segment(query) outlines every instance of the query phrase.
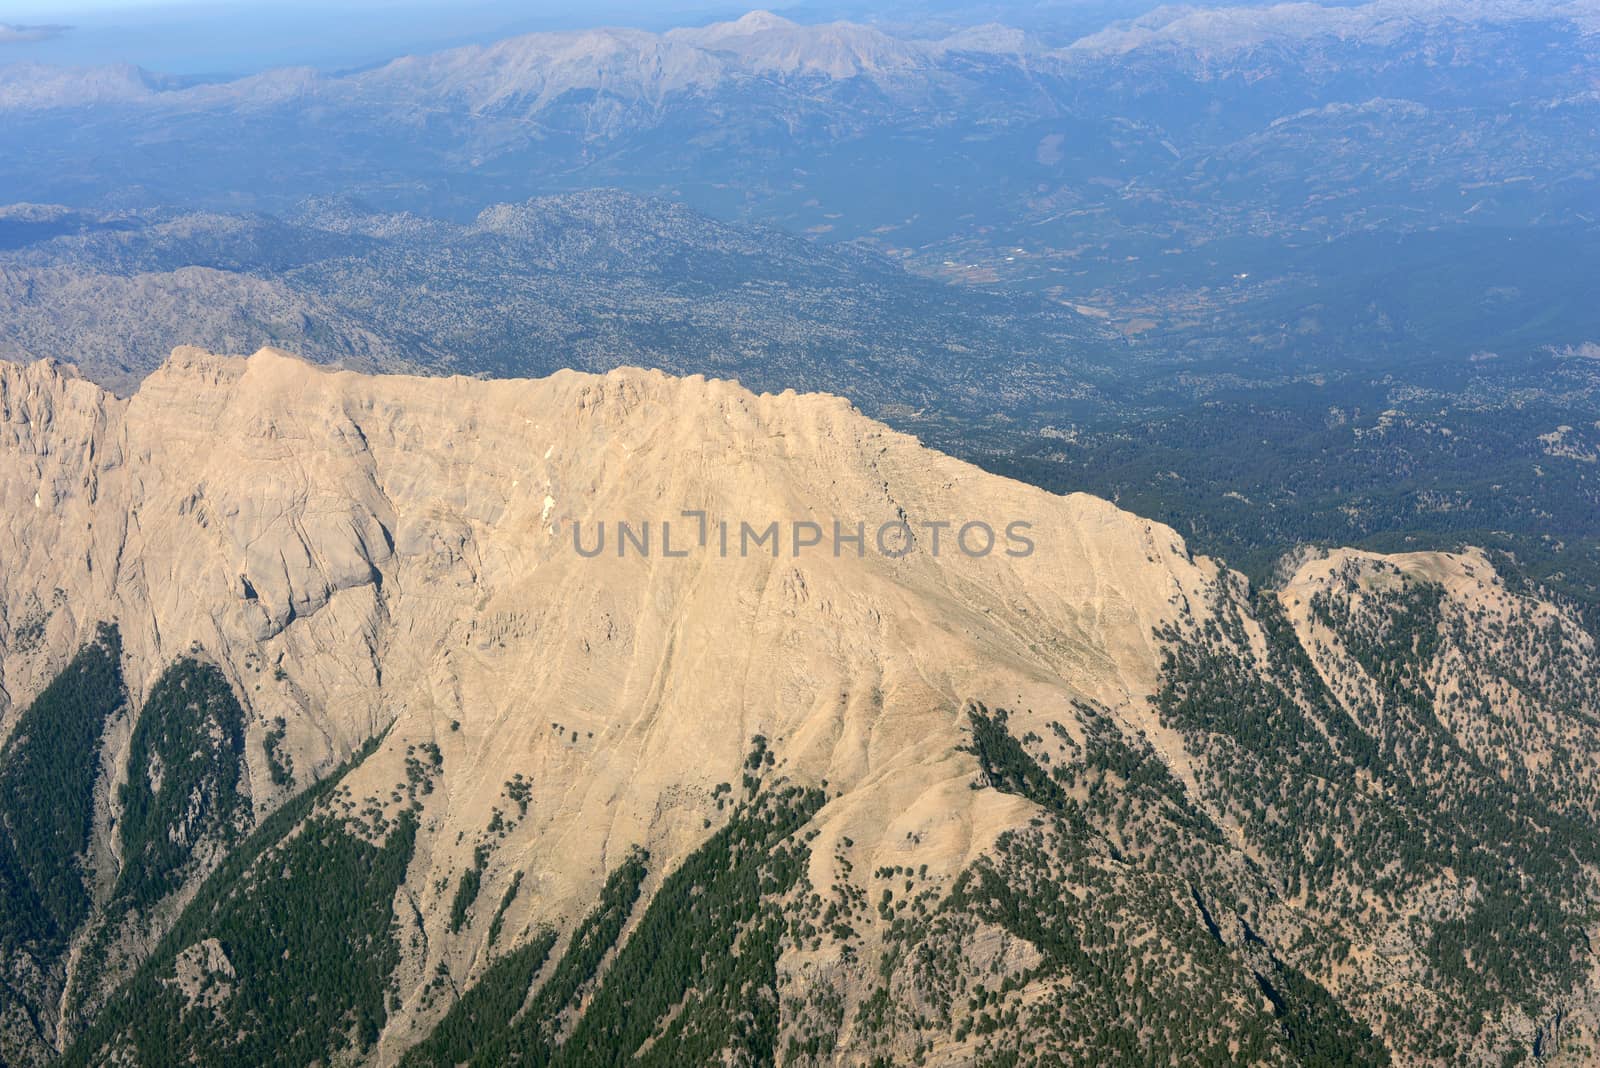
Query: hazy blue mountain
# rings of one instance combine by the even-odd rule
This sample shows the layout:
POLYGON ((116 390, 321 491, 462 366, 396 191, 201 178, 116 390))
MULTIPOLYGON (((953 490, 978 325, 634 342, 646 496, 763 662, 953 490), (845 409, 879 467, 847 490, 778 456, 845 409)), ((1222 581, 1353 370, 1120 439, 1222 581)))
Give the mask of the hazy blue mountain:
POLYGON ((656 33, 621 28, 537 33, 340 72, 288 67, 229 82, 175 79, 132 68, 0 67, 0 103, 9 142, 0 162, 0 199, 110 210, 172 206, 287 212, 309 195, 356 196, 380 211, 406 210, 468 224, 490 205, 606 185, 671 198, 722 218, 768 223, 827 242, 861 242, 927 276, 974 286, 1004 285, 1040 291, 1168 348, 1254 349, 1277 367, 1346 356, 1454 355, 1508 343, 1579 345, 1599 334, 1591 302, 1573 288, 1595 246, 1600 107, 1589 74, 1600 60, 1595 5, 1472 0, 1451 4, 1380 0, 1352 6, 1165 7, 1118 21, 1106 12, 1092 31, 1050 34, 1050 6, 974 12, 972 18, 1016 14, 1021 25, 900 19, 808 23, 758 11, 734 21, 656 33), (1404 267, 1415 299, 1398 306, 1388 265, 1404 267))

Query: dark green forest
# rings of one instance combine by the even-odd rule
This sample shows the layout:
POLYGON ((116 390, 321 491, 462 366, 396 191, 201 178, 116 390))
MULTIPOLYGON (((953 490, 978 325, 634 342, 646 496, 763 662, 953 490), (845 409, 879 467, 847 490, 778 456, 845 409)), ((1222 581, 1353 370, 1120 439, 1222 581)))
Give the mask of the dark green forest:
POLYGON ((26 953, 45 965, 65 950, 67 939, 88 916, 91 903, 82 866, 92 831, 94 787, 100 773, 100 742, 106 723, 125 704, 120 637, 115 627, 103 625, 67 666, 21 714, 0 755, 0 954, 26 953))

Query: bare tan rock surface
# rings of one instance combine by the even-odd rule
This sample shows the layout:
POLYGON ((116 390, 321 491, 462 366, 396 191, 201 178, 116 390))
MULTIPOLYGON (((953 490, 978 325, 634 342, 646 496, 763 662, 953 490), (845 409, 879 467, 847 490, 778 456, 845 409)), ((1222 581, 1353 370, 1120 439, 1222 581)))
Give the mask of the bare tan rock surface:
MULTIPOLYGON (((786 1040, 830 1039, 791 1063, 970 1062, 1010 1041, 1092 1049, 1094 1025, 1154 984, 1153 1004, 1215 1011, 1237 1049, 1273 1017, 1273 982, 1329 993, 1317 1023, 1361 1046, 1357 1019, 1405 1063, 1441 1063, 1419 1019, 1457 1035, 1468 1063, 1494 1063, 1508 1042, 1581 1060, 1597 1035, 1593 980, 1541 976, 1470 1025, 1462 1005, 1485 980, 1442 974, 1436 931, 1470 931, 1506 894, 1472 857, 1476 794, 1491 785, 1546 807, 1494 833, 1529 835, 1597 813, 1594 639, 1571 608, 1510 588, 1484 554, 1303 552, 1283 588, 1264 599, 1167 529, 1088 495, 1055 496, 942 456, 826 395, 755 395, 736 384, 629 369, 528 381, 379 377, 315 367, 273 349, 234 359, 182 347, 127 400, 46 363, 0 369, 0 738, 101 622, 118 625, 132 708, 180 656, 217 664, 246 710, 248 797, 259 820, 376 738, 331 805, 395 816, 415 801, 420 830, 393 907, 401 954, 370 1063, 394 1064, 494 962, 547 927, 565 941, 635 846, 650 851, 645 900, 729 819, 755 747, 772 755, 758 774, 827 792, 805 829, 805 878, 786 906, 805 936, 786 936, 777 970, 786 1040), (1000 710, 1015 754, 980 757, 972 708, 1000 710), (1007 913, 1002 891, 1069 902, 1036 930, 1007 913), (975 557, 956 542, 968 521, 994 529, 995 549, 975 557), (879 549, 878 528, 905 521, 915 534, 904 556, 879 549), (1431 835, 1427 854, 1397 867, 1371 850, 1408 850, 1408 834, 1431 835), (482 888, 459 906, 463 874, 476 868, 482 888), (901 949, 910 916, 920 923, 910 963, 901 949), (833 547, 834 521, 866 540, 833 547), (650 548, 618 544, 620 521, 650 548), (777 523, 777 544, 746 540, 777 523)), ((209 1013, 246 981, 222 943, 203 938, 180 950, 166 984, 209 1013)), ((97 894, 115 865, 120 794, 102 789, 96 819, 97 894)), ((1582 856, 1553 870, 1563 910, 1597 891, 1594 867, 1582 856)), ((125 775, 130 726, 121 719, 105 732, 108 775, 125 775)), ((1293 1063, 1291 1035, 1263 1045, 1262 1063, 1293 1063)), ((1534 950, 1482 936, 1515 967, 1534 950)))
POLYGON ((718 783, 736 783, 753 735, 771 739, 786 776, 845 794, 822 818, 812 881, 826 887, 835 838, 851 838, 858 869, 896 862, 952 875, 1028 809, 1019 798, 969 788, 974 763, 958 749, 968 699, 1058 713, 1077 697, 1142 716, 1159 667, 1152 631, 1215 575, 1171 531, 1088 496, 1056 497, 931 452, 825 395, 752 395, 735 384, 632 370, 525 381, 375 377, 325 371, 271 349, 242 360, 181 348, 125 402, 50 365, 0 366, 0 571, 5 709, 25 704, 98 620, 121 626, 134 698, 174 657, 200 647, 221 664, 251 714, 252 793, 265 806, 279 798, 258 755, 262 732, 280 716, 300 786, 388 727, 383 750, 359 769, 351 789, 383 795, 403 777, 406 745, 437 743, 446 769, 408 885, 430 927, 430 951, 464 977, 482 951, 482 934, 442 937, 453 881, 516 773, 533 780, 537 801, 494 855, 481 900, 495 902, 514 868, 528 873, 508 922, 518 926, 579 912, 627 848, 641 843, 668 864, 704 838, 718 783), (918 528, 916 548, 899 560, 877 552, 875 530, 902 517, 918 528), (952 544, 965 521, 990 523, 1000 540, 987 558, 968 557, 952 544), (615 556, 617 520, 654 526, 651 556, 615 556), (739 524, 780 523, 784 545, 739 555, 739 524), (867 526, 866 552, 831 551, 833 520, 867 526), (793 554, 792 521, 820 523, 825 544, 793 554), (603 520, 609 541, 594 560, 575 552, 571 525, 581 523, 586 547, 603 520), (1030 522, 1031 556, 1006 556, 1005 526, 1030 522), (660 546, 662 520, 691 552, 669 559, 660 546), (708 547, 700 549, 687 508, 708 513, 708 547), (924 522, 949 522, 936 557, 924 522), (731 523, 729 556, 717 551, 720 521, 731 523))

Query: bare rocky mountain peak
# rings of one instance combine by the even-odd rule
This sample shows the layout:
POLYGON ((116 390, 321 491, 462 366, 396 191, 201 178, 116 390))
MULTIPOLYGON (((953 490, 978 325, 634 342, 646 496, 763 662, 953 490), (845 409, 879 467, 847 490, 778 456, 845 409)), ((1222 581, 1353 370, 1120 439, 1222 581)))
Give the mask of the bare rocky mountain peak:
MULTIPOLYGON (((182 347, 126 401, 46 364, 5 367, 4 392, 15 458, 29 457, 8 496, 41 501, 20 511, 13 559, 40 557, 5 581, 17 606, 53 588, 97 590, 95 607, 76 598, 71 620, 122 618, 129 652, 148 659, 147 675, 195 641, 209 649, 308 659, 296 673, 308 694, 314 674, 332 688, 316 699, 331 760, 382 719, 404 677, 378 655, 408 610, 400 591, 459 587, 463 617, 452 622, 434 593, 425 598, 427 622, 404 623, 425 645, 404 655, 411 672, 450 648, 439 628, 472 627, 486 602, 532 620, 557 609, 537 589, 599 590, 619 580, 690 590, 696 574, 731 594, 739 585, 717 578, 804 575, 807 592, 849 616, 872 611, 859 586, 906 586, 942 601, 980 580, 1017 603, 975 603, 965 611, 1033 609, 997 630, 988 622, 976 633, 995 643, 1013 626, 1033 632, 1055 617, 1066 632, 1082 631, 1084 610, 1126 619, 1125 643, 1166 617, 1166 579, 1154 571, 1138 592, 1101 588, 1099 555, 1150 552, 1200 582, 1177 537, 1086 497, 1061 499, 947 460, 824 395, 753 395, 730 383, 622 368, 603 376, 563 372, 538 382, 372 377, 318 368, 269 348, 243 360, 182 347), (677 519, 680 505, 764 526, 804 516, 877 526, 903 513, 942 520, 1029 521, 1048 540, 1036 558, 975 560, 958 554, 898 561, 854 554, 740 559, 586 561, 573 554, 570 524, 677 519), (371 662, 319 665, 318 645, 340 650, 358 633, 369 634, 371 662), (1102 542, 1110 531, 1138 532, 1133 541, 1102 542)), ((1109 651, 1072 653, 1109 664, 1109 651)), ((27 684, 6 687, 21 700, 27 684)))
MULTIPOLYGON (((374 376, 316 366, 272 348, 239 358, 183 347, 124 400, 52 363, 0 364, 0 729, 24 751, 52 679, 86 667, 86 642, 116 652, 136 721, 108 718, 100 761, 146 783, 151 717, 189 715, 171 703, 172 672, 208 701, 212 738, 238 737, 237 757, 196 766, 213 808, 236 795, 257 824, 324 777, 336 790, 291 811, 309 835, 260 846, 282 862, 347 840, 408 851, 371 909, 386 1007, 361 1056, 388 1064, 418 1042, 463 1060, 451 1006, 533 953, 576 955, 628 884, 614 980, 635 990, 648 946, 721 923, 683 918, 690 901, 746 909, 722 935, 744 939, 776 1013, 758 1041, 804 1043, 823 1026, 840 1049, 956 1064, 1028 1041, 1068 1054, 1104 1015, 1134 1010, 1100 954, 1149 953, 1164 996, 1191 1007, 1162 1032, 1261 1043, 1285 1064, 1303 1026, 1369 1064, 1453 1037, 1485 1065, 1505 1042, 1533 1042, 1558 1009, 1568 1050, 1594 1029, 1570 925, 1591 878, 1581 835, 1538 844, 1594 812, 1600 779, 1565 756, 1594 746, 1591 721, 1560 710, 1594 707, 1595 640, 1569 606, 1508 586, 1486 554, 1302 552, 1272 595, 1189 550, 1174 531, 1087 495, 1056 496, 942 456, 826 394, 755 394, 732 382, 628 368, 527 380, 374 376), (1474 963, 1456 964, 1435 938, 1522 895, 1473 858, 1481 847, 1540 869, 1541 942, 1474 927, 1474 963), (1476 969, 1542 969, 1525 1003, 1493 1003, 1470 1032, 1459 999, 1477 997, 1476 969), (776 837, 737 855, 769 872, 756 899, 709 882, 730 839, 768 827, 776 837), (1001 533, 1021 520, 1032 551, 967 552, 973 521, 1001 533), (1007 1029, 978 1030, 958 1006, 981 996, 1019 1014, 1007 1029), (913 551, 883 552, 875 532, 907 524, 913 551), (1276 1021, 1279 1001, 1307 1015, 1294 1031, 1276 1021), (835 519, 866 542, 832 549, 835 519)), ((7 1016, 9 1049, 88 1042, 74 1057, 144 1041, 138 1013, 109 1033, 42 1007, 181 995, 180 1013, 228 1013, 265 993, 196 914, 141 972, 148 898, 101 889, 58 945, 113 966, 71 977, 36 943, 7 967, 33 960, 42 1032, 7 1016)), ((238 835, 234 816, 185 833, 198 843, 166 883, 190 894, 238 835)), ((748 983, 707 967, 651 980, 702 989, 696 1020, 724 1020, 748 983)), ((127 795, 110 793, 93 815, 97 871, 135 831, 109 829, 127 795)), ((262 882, 225 882, 202 893, 248 926, 262 882)), ((552 1039, 481 1018, 474 1042, 586 1043, 587 1025, 552 1039)), ((654 1032, 671 1002, 599 1011, 654 1032)), ((620 997, 602 967, 591 996, 620 997)), ((541 998, 575 996, 554 977, 541 998)))

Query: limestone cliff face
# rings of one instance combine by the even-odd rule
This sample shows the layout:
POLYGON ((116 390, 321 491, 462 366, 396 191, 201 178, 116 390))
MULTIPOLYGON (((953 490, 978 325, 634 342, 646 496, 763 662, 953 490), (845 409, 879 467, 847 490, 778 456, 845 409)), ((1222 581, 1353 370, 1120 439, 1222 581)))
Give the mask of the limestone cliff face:
POLYGON ((1153 632, 1216 578, 1170 531, 1087 496, 1062 498, 981 473, 862 417, 842 400, 818 395, 755 396, 730 383, 631 371, 498 382, 331 374, 269 349, 243 360, 182 348, 126 402, 47 364, 0 367, 0 668, 0 732, 101 620, 120 625, 133 704, 172 659, 199 649, 225 672, 248 711, 251 793, 263 812, 387 728, 383 749, 356 772, 356 790, 383 794, 404 777, 406 746, 437 744, 446 770, 407 883, 434 935, 429 952, 464 977, 481 947, 440 932, 456 873, 471 864, 474 841, 518 774, 537 784, 533 811, 495 851, 482 896, 491 901, 513 868, 528 873, 509 920, 528 925, 581 910, 629 847, 644 844, 667 865, 705 837, 719 783, 737 783, 754 735, 770 739, 784 776, 844 793, 820 821, 825 838, 849 837, 865 868, 889 861, 953 874, 1021 815, 1018 798, 969 789, 974 763, 960 748, 968 700, 1061 713, 1076 698, 1142 718, 1159 666, 1153 632), (280 718, 294 784, 271 783, 260 745, 280 718), (955 544, 959 526, 972 520, 995 530, 995 549, 979 558, 955 544), (916 532, 913 550, 898 558, 879 551, 878 529, 903 520, 916 532), (619 520, 652 528, 650 552, 617 556, 619 520), (1007 556, 1006 525, 1027 522, 1032 554, 1007 556), (795 521, 816 522, 823 544, 793 551, 795 521), (833 544, 834 522, 866 532, 865 550, 833 544), (783 545, 741 542, 776 520, 783 545), (605 551, 591 559, 574 550, 573 524, 587 552, 605 526, 605 551))
POLYGON ((1310 554, 1274 596, 1190 552, 1171 530, 1084 495, 1057 497, 931 452, 827 395, 754 395, 735 384, 634 370, 523 381, 374 377, 319 369, 269 349, 243 360, 182 348, 125 401, 51 364, 0 365, 0 741, 0 895, 83 878, 88 903, 61 905, 63 931, 0 939, 0 1059, 137 1057, 145 1022, 178 1012, 184 1034, 225 1060, 262 1011, 335 1036, 316 1056, 389 1065, 425 1039, 421 1063, 497 1062, 517 1048, 539 1063, 592 1063, 595 1048, 692 1059, 739 1046, 744 1063, 925 1063, 1233 1059, 1286 1065, 1335 1049, 1351 1063, 1496 1063, 1513 1048, 1580 1063, 1596 1040, 1597 967, 1586 930, 1600 884, 1596 639, 1575 609, 1509 586, 1483 554, 1310 554), (8 810, 41 747, 38 697, 110 623, 128 697, 80 762, 94 802, 82 848, 19 848, 32 817, 8 810), (405 859, 368 880, 378 932, 339 951, 337 930, 285 951, 257 923, 278 873, 313 879, 344 854, 322 813, 405 859), (358 1010, 284 1005, 283 976, 251 974, 248 937, 274 947, 272 962, 328 951, 383 962, 358 1010), (221 887, 199 885, 228 855, 246 856, 221 887), (482 983, 505 1011, 464 1008, 482 983), (196 785, 162 809, 168 777, 196 785), (107 1000, 148 956, 150 972, 107 1000), (296 810, 317 781, 339 785, 296 810))
POLYGON ((122 627, 134 694, 171 659, 198 643, 227 670, 253 712, 291 716, 293 750, 308 770, 336 761, 391 722, 427 734, 460 721, 449 743, 474 760, 479 747, 561 751, 564 761, 634 743, 690 766, 743 756, 749 734, 813 730, 791 759, 817 777, 871 774, 874 734, 907 717, 919 736, 933 707, 1038 686, 1125 707, 1151 691, 1158 662, 1151 631, 1216 574, 1170 531, 1087 496, 1060 498, 979 472, 860 416, 844 400, 818 395, 753 396, 734 384, 635 371, 496 382, 330 373, 269 349, 243 360, 183 348, 127 402, 46 364, 0 367, 0 496, 6 704, 24 703, 95 622, 114 620, 122 627), (996 529, 994 551, 980 559, 956 547, 957 527, 972 519, 996 529), (918 543, 898 560, 878 548, 880 526, 909 521, 918 543), (604 745, 554 747, 545 708, 604 745), (618 559, 618 521, 654 528, 648 556, 631 539, 618 559), (1004 527, 1026 521, 1032 555, 1007 556, 1004 527), (793 523, 811 520, 823 541, 793 554, 793 523), (848 535, 864 523, 866 551, 832 542, 836 518, 848 535), (574 550, 573 523, 586 553, 605 526, 605 550, 593 560, 574 550), (947 522, 935 555, 926 523, 947 522), (782 546, 757 540, 776 521, 782 546), (662 545, 661 521, 673 522, 671 547, 662 545), (17 642, 27 623, 43 635, 17 642))

